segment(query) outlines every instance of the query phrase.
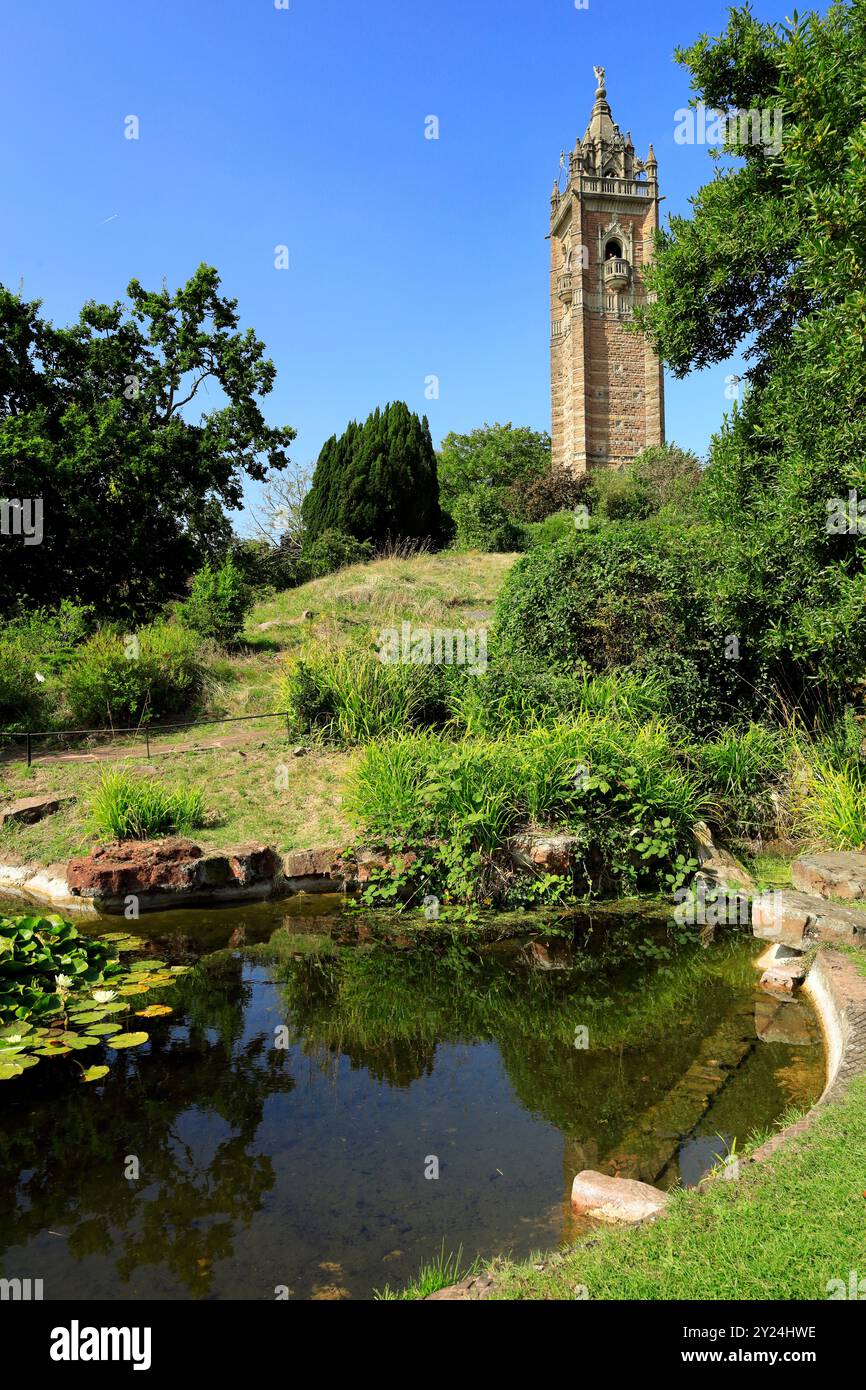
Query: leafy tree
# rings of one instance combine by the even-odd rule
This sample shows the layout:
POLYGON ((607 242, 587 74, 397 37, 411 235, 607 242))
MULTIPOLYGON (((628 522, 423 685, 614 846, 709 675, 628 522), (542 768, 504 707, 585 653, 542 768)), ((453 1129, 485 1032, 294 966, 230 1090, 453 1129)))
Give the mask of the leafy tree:
POLYGON ((765 669, 788 704, 847 697, 862 676, 866 628, 865 524, 856 507, 866 492, 866 167, 866 11, 861 0, 836 1, 824 17, 813 13, 777 25, 758 21, 748 7, 732 11, 726 31, 715 39, 704 36, 676 56, 691 72, 694 95, 727 118, 715 177, 694 198, 691 217, 675 217, 659 235, 647 283, 657 298, 643 310, 642 321, 675 376, 723 362, 740 346, 749 362, 745 397, 713 441, 700 495, 707 521, 705 588, 719 628, 739 637, 741 653, 765 669), (854 515, 841 511, 854 492, 854 515))
POLYGON ((258 480, 286 465, 293 429, 266 425, 259 400, 272 390, 276 372, 252 329, 240 330, 236 301, 220 295, 218 271, 203 264, 180 290, 146 291, 136 279, 128 286, 129 305, 86 303, 73 327, 57 329, 41 316, 40 307, 0 287, 0 496, 43 500, 42 544, 24 545, 20 537, 4 536, 0 589, 0 613, 22 600, 30 605, 53 604, 65 597, 94 606, 98 613, 127 617, 147 616, 182 591, 189 574, 228 545, 231 531, 223 508, 239 508, 245 475, 258 480), (216 387, 223 400, 195 416, 205 386, 216 387))
POLYGON ((324 531, 333 530, 376 545, 401 538, 438 540, 441 529, 436 459, 426 417, 420 419, 402 402, 395 402, 375 410, 363 424, 352 421, 342 436, 332 436, 324 445, 316 465, 312 486, 303 504, 305 544, 314 542, 324 531))
MULTIPOLYGON (((481 485, 491 488, 502 488, 540 478, 550 471, 551 443, 549 434, 526 427, 514 427, 510 422, 506 424, 487 424, 466 434, 450 433, 443 439, 438 458, 438 468, 443 505, 450 511, 458 496, 481 485)), ((526 516, 528 520, 541 519, 534 516, 526 516)))

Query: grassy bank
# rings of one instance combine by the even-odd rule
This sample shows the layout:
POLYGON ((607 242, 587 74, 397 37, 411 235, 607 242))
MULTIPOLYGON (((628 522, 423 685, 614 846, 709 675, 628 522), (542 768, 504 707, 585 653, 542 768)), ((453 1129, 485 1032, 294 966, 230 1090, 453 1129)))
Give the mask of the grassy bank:
POLYGON ((866 1146, 866 1080, 856 1082, 843 1102, 825 1109, 807 1133, 790 1141, 766 1163, 744 1166, 739 1182, 714 1182, 701 1192, 677 1192, 667 1218, 636 1231, 605 1231, 563 1253, 518 1263, 497 1262, 495 1297, 502 1299, 574 1299, 583 1286, 589 1299, 681 1300, 685 1299, 790 1300, 827 1299, 830 1280, 848 1280, 851 1269, 863 1274, 864 1187, 862 1155, 866 1146))
MULTIPOLYGON (((496 595, 514 555, 442 553, 358 564, 263 601, 251 611, 240 651, 215 657, 209 670, 206 702, 209 713, 247 715, 280 708, 280 680, 286 657, 312 645, 331 650, 405 621, 443 627, 477 626, 489 620, 496 595)), ((202 726, 154 737, 148 764, 142 738, 116 741, 115 752, 127 752, 132 776, 168 778, 177 787, 201 790, 209 824, 195 835, 202 844, 222 845, 249 840, 264 840, 282 850, 346 843, 353 829, 343 805, 344 791, 356 754, 313 744, 302 758, 289 756, 298 739, 288 740, 279 720, 202 726), (180 752, 180 747, 219 741, 223 746, 180 752)), ((0 830, 0 858, 9 863, 57 863, 87 849, 94 839, 88 830, 88 805, 106 766, 97 762, 37 761, 28 772, 18 749, 7 748, 0 764, 0 802, 47 794, 76 798, 55 815, 33 826, 11 825, 0 830)), ((99 746, 70 741, 58 746, 77 752, 99 751, 99 746)), ((34 744, 35 755, 50 750, 50 745, 34 744)))

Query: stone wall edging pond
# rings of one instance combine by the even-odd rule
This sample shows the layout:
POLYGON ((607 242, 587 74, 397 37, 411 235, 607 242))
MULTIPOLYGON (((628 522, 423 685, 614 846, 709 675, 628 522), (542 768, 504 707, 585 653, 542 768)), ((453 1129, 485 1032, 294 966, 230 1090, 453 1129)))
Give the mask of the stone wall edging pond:
POLYGON ((866 979, 855 957, 822 945, 817 952, 803 987, 813 1003, 824 1037, 827 1065, 826 1084, 821 1095, 805 1116, 780 1131, 750 1155, 750 1162, 762 1162, 774 1155, 788 1141, 806 1132, 814 1123, 824 1106, 838 1102, 843 1097, 852 1081, 866 1071, 866 979))

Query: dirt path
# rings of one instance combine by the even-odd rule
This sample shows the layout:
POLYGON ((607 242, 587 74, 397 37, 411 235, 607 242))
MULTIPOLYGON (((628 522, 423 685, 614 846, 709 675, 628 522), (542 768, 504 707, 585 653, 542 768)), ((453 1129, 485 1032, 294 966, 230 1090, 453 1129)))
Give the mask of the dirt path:
MULTIPOLYGON (((134 742, 114 743, 82 752, 54 752, 34 755, 32 759, 33 766, 54 763, 92 763, 105 762, 127 758, 139 758, 147 761, 172 754, 231 748, 247 744, 265 741, 267 731, 260 730, 243 733, 222 735, 194 742, 165 744, 160 748, 157 736, 151 739, 149 755, 143 738, 134 742)), ((12 748, 7 748, 0 752, 0 763, 24 762, 23 745, 12 748)))

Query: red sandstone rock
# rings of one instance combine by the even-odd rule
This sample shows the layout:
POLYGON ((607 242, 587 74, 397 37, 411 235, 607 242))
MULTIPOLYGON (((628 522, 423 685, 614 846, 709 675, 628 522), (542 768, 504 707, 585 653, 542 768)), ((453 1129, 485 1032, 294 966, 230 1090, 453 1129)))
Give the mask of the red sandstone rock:
POLYGON ((659 1215, 668 1203, 668 1194, 638 1180, 615 1177, 586 1169, 574 1178, 570 1204, 574 1213, 610 1224, 633 1224, 659 1215))
POLYGON ((753 934, 760 939, 779 942, 798 949, 803 949, 817 942, 844 942, 854 945, 862 945, 866 940, 866 911, 828 902, 821 898, 789 890, 774 890, 756 896, 752 901, 752 920, 753 934))
POLYGON ((512 858, 518 867, 552 873, 567 873, 574 867, 577 860, 577 842, 574 836, 564 833, 546 833, 524 832, 510 839, 509 846, 512 858))
POLYGON ((265 880, 273 880, 281 870, 280 858, 271 847, 263 844, 251 844, 228 852, 232 875, 238 884, 245 886, 265 880))
POLYGON ((110 898, 156 891, 180 891, 191 888, 195 884, 197 864, 202 856, 201 848, 183 837, 158 841, 133 841, 99 847, 89 856, 70 860, 67 869, 67 881, 72 894, 85 897, 110 898))

